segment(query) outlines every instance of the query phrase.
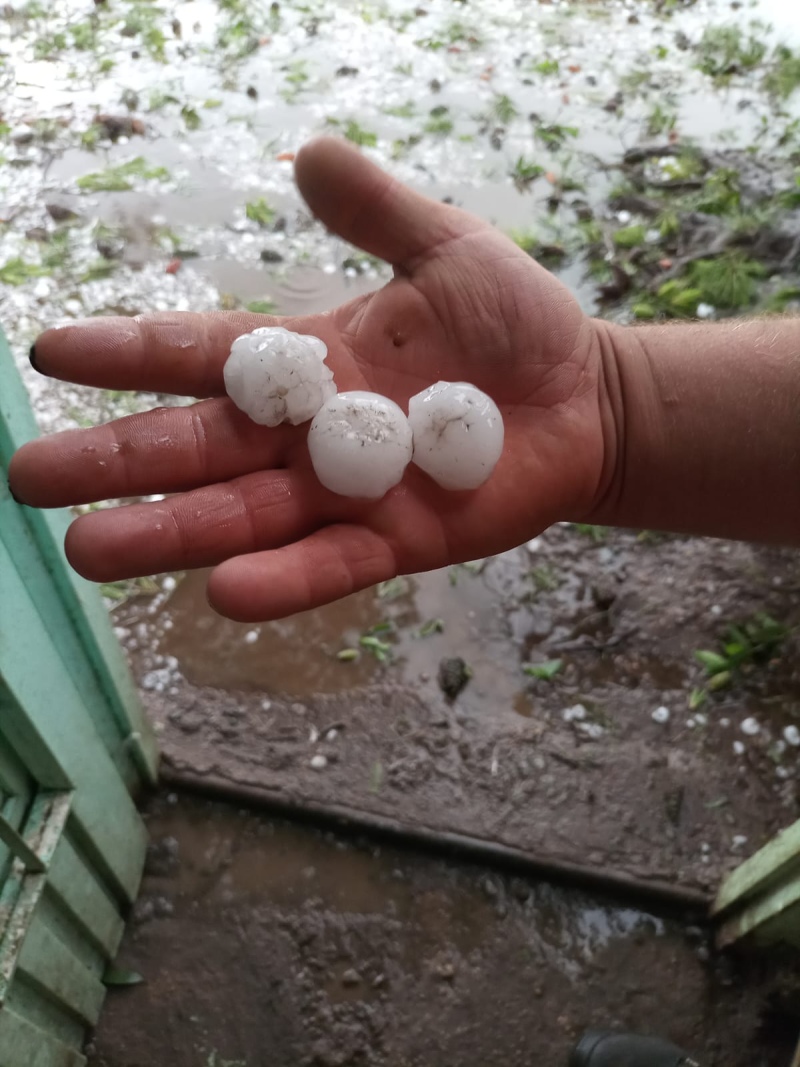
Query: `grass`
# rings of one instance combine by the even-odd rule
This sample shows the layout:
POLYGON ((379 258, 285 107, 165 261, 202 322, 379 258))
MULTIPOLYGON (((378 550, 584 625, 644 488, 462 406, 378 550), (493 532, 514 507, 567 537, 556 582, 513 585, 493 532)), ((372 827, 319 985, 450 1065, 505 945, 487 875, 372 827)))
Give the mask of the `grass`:
POLYGON ((572 523, 571 527, 579 533, 589 538, 595 543, 602 543, 606 538, 609 531, 606 527, 593 524, 581 523, 572 523))
POLYGON ((647 230, 645 226, 641 224, 634 224, 619 229, 614 233, 613 238, 614 243, 618 248, 627 249, 638 247, 645 243, 647 230))
POLYGON ((245 212, 247 219, 256 223, 263 228, 268 228, 274 223, 276 216, 276 212, 268 203, 265 198, 261 197, 256 200, 247 202, 245 208, 245 212))
POLYGON ((444 105, 438 105, 430 110, 430 116, 424 127, 424 132, 431 134, 443 136, 452 132, 454 125, 452 120, 449 115, 449 108, 444 105))
POLYGON ((558 74, 560 69, 559 61, 551 58, 546 58, 531 65, 531 71, 546 76, 553 76, 558 74))
POLYGON ((767 54, 767 45, 751 33, 747 34, 739 27, 735 25, 707 26, 697 47, 697 68, 717 82, 729 79, 733 75, 753 70, 763 62, 767 54))
POLYGON ((326 124, 340 128, 345 137, 353 143, 363 147, 376 147, 378 142, 378 138, 377 134, 363 127, 353 118, 343 121, 329 116, 326 120, 326 124))
POLYGON ((403 104, 382 108, 383 113, 391 116, 403 118, 411 118, 415 116, 417 112, 416 104, 412 101, 408 101, 403 104))
POLYGON ((274 315, 277 311, 277 306, 273 301, 266 299, 261 299, 248 302, 245 305, 246 310, 252 313, 257 314, 274 315))
POLYGON ((542 564, 531 569, 530 576, 538 592, 551 592, 558 588, 561 583, 561 580, 554 568, 547 564, 542 564))
POLYGON ((568 139, 577 137, 579 133, 578 127, 562 125, 557 123, 545 124, 536 126, 534 130, 534 137, 552 151, 562 148, 568 139))
POLYGON ((707 214, 724 215, 739 211, 741 204, 741 193, 739 175, 738 171, 732 168, 718 168, 707 176, 704 187, 694 205, 697 210, 707 214))
POLYGON ((784 100, 793 94, 800 84, 800 56, 787 46, 778 46, 773 54, 770 68, 764 78, 764 88, 772 95, 784 100))
POLYGON ((687 273, 689 284, 700 292, 702 301, 723 309, 736 309, 746 307, 754 301, 756 294, 756 280, 764 278, 766 272, 761 264, 737 253, 727 253, 714 259, 700 259, 690 264, 687 273))
POLYGON ((507 125, 520 114, 509 96, 505 94, 496 94, 492 102, 490 113, 491 117, 497 122, 503 125, 507 125))
POLYGON ((531 183, 540 177, 545 173, 544 167, 523 156, 519 156, 511 169, 510 174, 514 184, 518 190, 523 191, 527 189, 531 183))
POLYGON ((185 103, 181 109, 181 116, 188 131, 194 131, 198 129, 202 126, 202 120, 199 114, 195 108, 185 103))
POLYGON ((656 103, 651 110, 646 120, 646 129, 647 135, 652 137, 661 136, 669 133, 674 130, 677 122, 677 115, 674 111, 663 109, 660 103, 656 103))
POLYGON ((729 625, 719 651, 699 649, 695 653, 695 658, 705 668, 708 679, 705 689, 712 691, 723 688, 739 675, 751 673, 755 668, 764 666, 776 657, 791 631, 766 613, 759 613, 739 625, 729 625))
POLYGON ((31 263, 17 256, 0 265, 0 283, 17 287, 24 284, 31 279, 44 276, 50 273, 48 269, 40 264, 31 263))
POLYGON ((551 680, 561 671, 563 664, 562 659, 554 659, 540 663, 523 665, 522 669, 525 674, 540 680, 551 680))
POLYGON ((109 168, 104 171, 89 173, 78 178, 76 183, 79 189, 86 192, 120 192, 132 190, 134 186, 134 179, 163 181, 167 181, 171 178, 169 171, 162 166, 152 166, 144 158, 140 156, 118 166, 109 168))

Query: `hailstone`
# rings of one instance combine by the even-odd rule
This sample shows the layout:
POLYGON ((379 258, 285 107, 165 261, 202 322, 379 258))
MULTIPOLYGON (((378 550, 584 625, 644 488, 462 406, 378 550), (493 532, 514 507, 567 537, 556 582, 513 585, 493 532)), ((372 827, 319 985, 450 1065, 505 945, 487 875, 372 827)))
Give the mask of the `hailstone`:
POLYGON ((232 401, 256 423, 273 427, 285 422, 298 425, 312 418, 327 400, 336 393, 332 370, 325 364, 328 348, 321 339, 314 336, 294 333, 282 327, 261 327, 236 339, 224 367, 225 388, 232 401))
POLYGON ((377 500, 401 480, 412 455, 412 434, 408 420, 402 410, 390 399, 371 392, 353 391, 339 394, 328 400, 316 415, 309 430, 308 445, 314 470, 322 485, 340 495, 377 500))
POLYGON ((504 441, 504 424, 499 410, 491 398, 471 384, 461 382, 451 383, 441 381, 411 397, 409 404, 409 420, 413 433, 414 446, 413 461, 442 487, 449 490, 471 490, 477 488, 489 478, 502 453, 504 441))

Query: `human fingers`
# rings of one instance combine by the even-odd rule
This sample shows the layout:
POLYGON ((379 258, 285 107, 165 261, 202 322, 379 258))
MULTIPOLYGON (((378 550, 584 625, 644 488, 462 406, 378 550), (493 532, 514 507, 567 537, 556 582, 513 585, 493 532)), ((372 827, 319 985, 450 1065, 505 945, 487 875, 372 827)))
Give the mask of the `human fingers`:
POLYGON ((266 471, 184 493, 161 501, 97 511, 80 517, 69 527, 65 544, 66 554, 73 568, 90 580, 103 582, 155 573, 216 565, 229 557, 280 546, 306 535, 331 518, 339 518, 342 501, 322 488, 310 470, 266 471))
POLYGON ((223 368, 235 338, 262 326, 281 326, 299 333, 309 333, 321 337, 331 349, 339 344, 336 326, 328 316, 278 317, 239 312, 183 313, 165 312, 131 318, 120 316, 91 318, 48 330, 38 337, 31 351, 31 360, 35 368, 47 376, 80 384, 111 389, 148 391, 196 397, 208 397, 224 394, 223 368))
POLYGON ((299 441, 305 429, 286 425, 268 429, 251 421, 228 400, 212 399, 186 407, 160 408, 130 416, 93 428, 67 431, 39 438, 23 446, 13 457, 9 469, 9 484, 17 500, 34 507, 62 507, 108 499, 184 491, 284 465, 287 451, 299 441))
POLYGON ((216 567, 209 579, 208 595, 211 605, 221 614, 239 621, 264 621, 281 618, 330 602, 394 576, 397 572, 397 564, 393 550, 388 540, 365 526, 341 524, 327 526, 298 541, 273 549, 232 558, 216 567))
POLYGON ((315 216, 331 230, 352 244, 395 265, 411 270, 417 260, 428 255, 449 241, 477 231, 488 229, 488 225, 466 212, 419 194, 385 172, 351 145, 333 137, 321 137, 310 142, 299 151, 295 163, 295 175, 299 190, 315 216))

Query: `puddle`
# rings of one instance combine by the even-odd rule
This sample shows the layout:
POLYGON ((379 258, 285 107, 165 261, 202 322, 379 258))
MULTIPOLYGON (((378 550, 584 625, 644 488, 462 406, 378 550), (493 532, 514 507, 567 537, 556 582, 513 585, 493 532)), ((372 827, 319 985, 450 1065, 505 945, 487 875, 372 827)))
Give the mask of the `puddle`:
POLYGON ((472 669, 473 677, 460 700, 460 707, 475 714, 510 706, 524 715, 532 711, 521 669, 524 641, 514 636, 506 612, 513 603, 518 631, 526 609, 518 604, 525 588, 528 562, 523 551, 479 564, 456 567, 406 579, 377 590, 371 589, 310 612, 251 628, 211 614, 205 599, 205 572, 188 575, 180 584, 165 609, 171 624, 158 643, 159 653, 176 658, 183 676, 193 685, 259 691, 301 700, 317 694, 340 693, 391 677, 423 692, 435 692, 440 660, 460 655, 472 669), (372 635, 384 644, 390 668, 359 642, 372 635), (344 651, 356 659, 342 661, 336 656, 344 651))
POLYGON ((144 984, 111 994, 89 1053, 92 1067, 245 1065, 307 1062, 321 1065, 458 1063, 466 1067, 563 1066, 571 1044, 588 1025, 630 1026, 684 1043, 707 1067, 783 1067, 791 1050, 788 1038, 767 1042, 760 1030, 765 998, 781 981, 776 967, 767 983, 757 970, 710 958, 704 930, 685 921, 613 905, 584 893, 348 839, 173 795, 156 802, 148 820, 153 842, 142 894, 120 954, 120 964, 142 973, 144 984))

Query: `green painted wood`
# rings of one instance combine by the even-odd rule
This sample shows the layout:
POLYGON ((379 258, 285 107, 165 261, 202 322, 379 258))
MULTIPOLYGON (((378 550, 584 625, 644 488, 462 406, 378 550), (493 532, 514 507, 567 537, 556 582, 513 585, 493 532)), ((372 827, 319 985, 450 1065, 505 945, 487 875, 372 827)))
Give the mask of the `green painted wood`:
POLYGON ((756 898, 740 910, 735 910, 719 928, 716 939, 717 945, 722 949, 744 941, 764 947, 783 942, 800 948, 800 878, 795 877, 773 888, 766 896, 756 898))
MULTIPOLYGON (((112 872, 122 894, 131 902, 138 887, 145 844, 144 828, 124 784, 96 733, 83 701, 63 663, 56 656, 42 655, 41 650, 47 648, 47 634, 23 583, 4 545, 0 541, 0 661, 3 665, 5 685, 19 709, 25 708, 25 719, 58 755, 60 763, 72 782, 79 784, 74 806, 74 814, 112 872), (11 650, 13 634, 8 622, 11 618, 28 639, 25 645, 11 650)), ((31 752, 27 757, 18 749, 37 779, 37 753, 31 752)))
POLYGON ((744 862, 725 879, 718 892, 712 911, 713 915, 720 915, 756 895, 767 891, 771 883, 775 883, 795 873, 800 879, 800 820, 781 832, 765 846, 744 862))
MULTIPOLYGON (((11 499, 4 480, 0 484, 0 531, 10 522, 7 512, 13 510, 17 520, 28 527, 27 541, 16 534, 10 552, 15 559, 29 555, 30 543, 35 546, 41 558, 43 569, 71 624, 70 632, 83 646, 85 665, 92 671, 104 697, 103 703, 92 702, 92 714, 101 724, 101 736, 112 724, 125 745, 123 753, 134 765, 140 779, 151 784, 156 781, 158 756, 155 738, 145 716, 123 654, 112 632, 104 606, 97 590, 81 578, 67 565, 62 549, 64 536, 69 523, 68 513, 61 511, 47 512, 18 507, 11 499)), ((3 334, 0 330, 0 464, 6 471, 15 450, 39 434, 25 393, 3 334)), ((24 559, 20 566, 28 569, 24 559)))
MULTIPOLYGON (((28 873, 20 860, 15 860, 10 874, 0 892, 0 1008, 6 1002, 25 940, 30 930, 34 912, 45 888, 47 873, 28 873)), ((27 842, 48 869, 67 822, 73 795, 67 793, 40 792, 34 799, 23 830, 27 842)))
POLYGON ((66 834, 61 839, 51 864, 48 881, 48 889, 68 912, 78 926, 82 929, 84 936, 110 959, 115 956, 123 933, 124 924, 113 901, 96 877, 86 859, 79 856, 66 834))
POLYGON ((784 942, 800 947, 800 820, 783 831, 728 876, 720 888, 711 912, 719 921, 716 941, 721 948, 741 942, 764 946, 784 942))
POLYGON ((75 1049, 51 1036, 46 1027, 35 1025, 8 1007, 0 1013, 0 1067, 85 1067, 86 1061, 85 1057, 75 1049))
MULTIPOLYGON (((10 498, 5 477, 0 477, 0 1028, 0 1067, 84 1067, 80 1051, 85 1029, 96 1022, 104 997, 103 972, 116 953, 123 929, 122 913, 135 897, 144 861, 146 833, 130 794, 156 778, 156 745, 97 589, 77 576, 66 563, 62 547, 70 516, 64 511, 42 512, 20 506, 10 498)), ((0 474, 5 474, 14 451, 37 433, 25 392, 0 332, 0 474)))
POLYGON ((0 839, 16 859, 22 863, 27 872, 42 873, 46 871, 44 863, 28 844, 25 839, 4 816, 0 814, 0 839))
POLYGON ((131 758, 127 735, 121 732, 119 723, 107 710, 106 697, 96 673, 87 657, 81 640, 64 605, 49 568, 45 564, 29 523, 23 517, 23 510, 8 499, 0 502, 0 526, 2 537, 22 581, 47 633, 49 653, 57 655, 71 675, 75 686, 81 693, 89 711, 95 711, 92 716, 96 731, 129 786, 136 785, 140 776, 131 758))
POLYGON ((34 986, 74 1015, 87 1027, 92 1026, 97 1022, 106 990, 101 982, 64 944, 45 923, 38 922, 33 924, 25 936, 17 964, 19 972, 34 986))

